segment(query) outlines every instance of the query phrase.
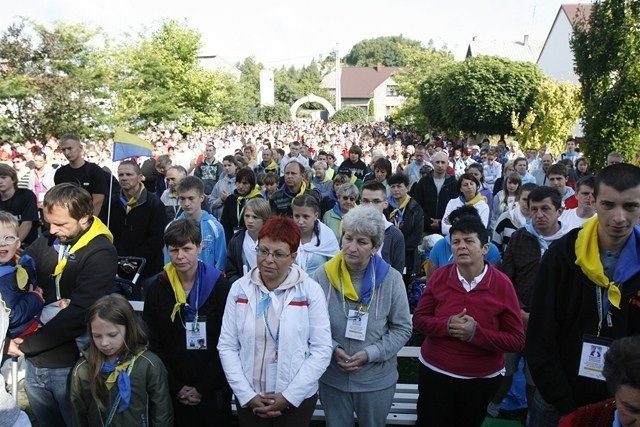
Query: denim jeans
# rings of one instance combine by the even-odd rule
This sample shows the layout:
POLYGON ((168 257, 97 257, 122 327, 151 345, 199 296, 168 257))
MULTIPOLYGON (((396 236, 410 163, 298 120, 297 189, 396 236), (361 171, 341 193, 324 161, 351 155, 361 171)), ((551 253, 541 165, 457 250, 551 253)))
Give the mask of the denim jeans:
POLYGON ((29 401, 30 406, 36 417, 41 427, 70 427, 72 424, 72 418, 70 396, 70 376, 72 367, 62 368, 41 368, 34 366, 30 360, 26 358, 26 371, 25 388, 29 401))
POLYGON ((557 427, 561 417, 560 415, 554 406, 546 402, 538 390, 536 390, 531 407, 529 410, 529 425, 535 427, 557 427))

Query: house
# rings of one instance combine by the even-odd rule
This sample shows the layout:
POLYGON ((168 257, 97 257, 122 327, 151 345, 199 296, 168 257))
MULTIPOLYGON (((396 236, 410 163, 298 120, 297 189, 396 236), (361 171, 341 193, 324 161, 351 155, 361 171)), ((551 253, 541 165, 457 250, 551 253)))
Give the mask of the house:
MULTIPOLYGON (((393 74, 401 70, 401 67, 385 67, 379 64, 374 67, 349 67, 341 68, 341 100, 342 106, 354 106, 362 108, 368 116, 382 121, 389 116, 407 99, 397 93, 397 84, 393 78, 393 74)), ((323 78, 321 86, 335 97, 335 69, 323 78)))
POLYGON ((466 58, 479 56, 481 55, 502 57, 514 61, 535 63, 542 49, 543 41, 530 41, 528 35, 525 35, 522 42, 518 41, 510 41, 494 40, 488 41, 482 40, 474 36, 467 49, 466 58))
POLYGON ((199 61, 201 67, 208 70, 216 72, 222 72, 227 73, 232 75, 236 81, 239 81, 241 76, 242 72, 236 67, 217 55, 212 55, 208 56, 198 56, 197 58, 199 61))
POLYGON ((570 42, 576 23, 582 19, 588 20, 591 12, 591 4, 562 4, 559 9, 540 54, 537 60, 537 64, 544 74, 558 81, 569 81, 578 85, 578 77, 573 70, 575 66, 573 53, 570 46, 570 42))

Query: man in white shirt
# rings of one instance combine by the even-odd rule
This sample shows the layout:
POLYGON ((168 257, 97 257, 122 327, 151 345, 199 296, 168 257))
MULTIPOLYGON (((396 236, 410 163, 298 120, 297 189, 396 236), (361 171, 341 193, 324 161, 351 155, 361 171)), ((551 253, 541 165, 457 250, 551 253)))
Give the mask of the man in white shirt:
POLYGON ((594 189, 595 185, 595 176, 588 176, 579 180, 576 186, 576 192, 575 196, 578 202, 578 207, 573 209, 568 209, 563 212, 559 220, 570 229, 581 227, 584 222, 597 215, 594 209, 595 207, 594 189))

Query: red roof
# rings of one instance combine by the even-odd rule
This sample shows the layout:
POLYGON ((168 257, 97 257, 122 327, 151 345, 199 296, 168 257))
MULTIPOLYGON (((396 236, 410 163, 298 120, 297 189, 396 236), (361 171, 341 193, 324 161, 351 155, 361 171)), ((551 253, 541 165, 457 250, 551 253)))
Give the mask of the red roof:
POLYGON ((564 4, 560 6, 566 15, 572 27, 575 28, 576 22, 583 18, 588 24, 588 20, 592 9, 592 4, 564 4))
POLYGON ((373 93, 376 88, 394 73, 404 68, 401 67, 346 67, 341 69, 341 98, 364 98, 368 99, 373 97, 373 93))

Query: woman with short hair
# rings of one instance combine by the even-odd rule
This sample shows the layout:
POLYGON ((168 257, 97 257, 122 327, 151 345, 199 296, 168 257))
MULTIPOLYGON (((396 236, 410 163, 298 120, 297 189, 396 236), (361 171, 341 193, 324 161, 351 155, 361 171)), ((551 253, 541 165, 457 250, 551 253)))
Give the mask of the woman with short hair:
POLYGON ((384 261, 377 252, 384 239, 385 220, 378 210, 371 206, 360 206, 352 209, 344 216, 341 252, 317 270, 314 276, 327 296, 333 341, 333 358, 329 367, 320 380, 320 396, 323 406, 327 427, 347 427, 355 425, 354 412, 361 427, 385 426, 398 379, 397 354, 409 339, 412 331, 407 296, 401 274, 384 261))
POLYGON ((454 262, 438 269, 434 272, 424 290, 413 317, 413 327, 426 336, 421 348, 419 390, 417 426, 467 427, 480 426, 484 421, 487 406, 500 386, 505 366, 505 353, 523 351, 525 337, 518 299, 509 278, 483 259, 489 249, 488 232, 481 220, 472 214, 456 219, 451 228, 451 246, 454 262))
POLYGON ((294 263, 300 241, 300 231, 289 217, 276 216, 269 219, 258 233, 257 265, 233 284, 227 300, 218 347, 218 351, 226 377, 236 397, 240 426, 303 426, 309 424, 317 401, 318 380, 330 362, 331 354, 331 334, 325 298, 319 285, 294 263))

